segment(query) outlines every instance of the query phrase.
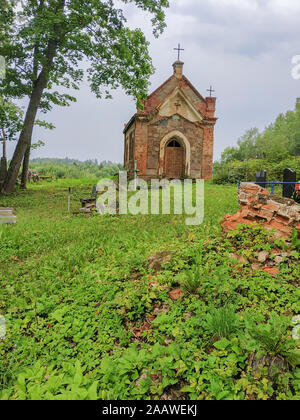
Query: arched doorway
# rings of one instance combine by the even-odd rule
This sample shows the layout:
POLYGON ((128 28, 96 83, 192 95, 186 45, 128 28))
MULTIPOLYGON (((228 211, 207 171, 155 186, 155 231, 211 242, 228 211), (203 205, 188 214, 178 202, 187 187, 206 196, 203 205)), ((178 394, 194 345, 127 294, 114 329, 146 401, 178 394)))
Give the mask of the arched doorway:
POLYGON ((164 171, 166 178, 181 178, 184 173, 184 148, 178 140, 178 139, 173 138, 165 145, 165 154, 164 171))

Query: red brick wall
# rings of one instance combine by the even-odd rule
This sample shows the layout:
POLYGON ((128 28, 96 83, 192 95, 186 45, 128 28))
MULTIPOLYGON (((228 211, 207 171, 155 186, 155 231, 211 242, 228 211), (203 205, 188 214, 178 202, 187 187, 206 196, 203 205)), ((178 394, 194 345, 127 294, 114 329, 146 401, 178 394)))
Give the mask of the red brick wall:
POLYGON ((155 170, 155 174, 157 177, 159 162, 161 141, 165 136, 173 131, 178 131, 184 135, 190 143, 191 151, 191 159, 190 164, 191 176, 201 178, 202 160, 203 130, 200 126, 180 117, 171 117, 169 118, 159 118, 155 121, 149 124, 148 129, 148 139, 147 162, 147 170, 146 175, 153 175, 155 170))
POLYGON ((214 127, 205 126, 203 127, 204 131, 204 139, 203 143, 202 160, 202 178, 206 180, 208 180, 212 178, 213 157, 214 137, 214 127))
POLYGON ((135 159, 137 162, 137 168, 139 171, 139 175, 143 175, 146 174, 147 166, 147 152, 148 146, 147 148, 148 140, 148 124, 140 120, 136 120, 135 141, 135 159))

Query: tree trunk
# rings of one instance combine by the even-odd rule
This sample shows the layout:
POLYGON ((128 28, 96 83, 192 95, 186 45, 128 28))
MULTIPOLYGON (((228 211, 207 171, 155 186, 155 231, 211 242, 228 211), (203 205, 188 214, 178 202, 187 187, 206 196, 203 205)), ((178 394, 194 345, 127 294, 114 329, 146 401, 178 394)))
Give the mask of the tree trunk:
POLYGON ((6 138, 6 134, 4 129, 2 127, 3 146, 3 159, 7 160, 7 156, 6 143, 7 139, 6 138))
POLYGON ((46 88, 49 78, 49 71, 56 53, 58 41, 54 40, 50 40, 48 45, 47 54, 47 66, 43 68, 38 78, 35 83, 30 99, 25 118, 22 132, 21 133, 12 159, 2 189, 3 192, 7 193, 11 193, 14 189, 25 152, 31 143, 32 134, 35 120, 44 89, 46 88))
POLYGON ((26 150, 23 161, 23 165, 21 179, 21 187, 22 189, 26 189, 26 187, 28 179, 28 171, 29 167, 30 151, 31 151, 30 146, 26 150))
POLYGON ((4 130, 2 127, 3 146, 3 155, 1 159, 0 160, 0 192, 1 190, 1 186, 4 182, 5 178, 7 174, 7 161, 6 142, 6 135, 4 130))
POLYGON ((0 160, 0 189, 1 191, 1 186, 4 182, 5 178, 7 174, 7 163, 6 159, 2 157, 0 160))
MULTIPOLYGON (((53 64, 53 61, 56 54, 61 34, 61 24, 54 24, 54 28, 55 38, 49 40, 45 54, 46 62, 34 84, 27 110, 24 122, 23 129, 21 133, 12 159, 2 188, 2 192, 7 193, 11 193, 14 189, 22 162, 26 151, 31 144, 32 134, 35 121, 42 96, 49 80, 49 73, 53 64)), ((63 10, 65 6, 65 0, 60 0, 57 8, 63 10)))

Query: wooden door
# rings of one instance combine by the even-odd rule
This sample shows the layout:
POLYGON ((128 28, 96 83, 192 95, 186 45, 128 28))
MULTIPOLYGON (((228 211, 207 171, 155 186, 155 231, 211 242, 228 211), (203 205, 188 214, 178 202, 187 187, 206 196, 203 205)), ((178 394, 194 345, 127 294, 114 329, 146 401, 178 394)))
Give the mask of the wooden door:
POLYGON ((184 150, 182 146, 175 140, 173 140, 167 145, 165 153, 165 169, 166 177, 169 178, 181 178, 183 174, 184 170, 183 169, 184 150))

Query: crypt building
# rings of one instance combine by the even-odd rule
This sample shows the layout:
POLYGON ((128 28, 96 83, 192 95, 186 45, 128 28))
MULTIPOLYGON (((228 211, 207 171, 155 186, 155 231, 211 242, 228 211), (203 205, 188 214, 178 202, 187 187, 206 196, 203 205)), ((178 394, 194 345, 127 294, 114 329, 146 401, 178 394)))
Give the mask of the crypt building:
POLYGON ((170 179, 188 177, 199 179, 211 179, 212 175, 214 135, 214 127, 217 120, 215 116, 216 98, 212 97, 204 98, 183 74, 183 62, 177 60, 173 65, 174 71, 173 75, 151 94, 145 100, 143 111, 138 111, 124 127, 124 168, 132 175, 136 164, 139 177, 146 180, 154 178, 166 178, 170 179))

